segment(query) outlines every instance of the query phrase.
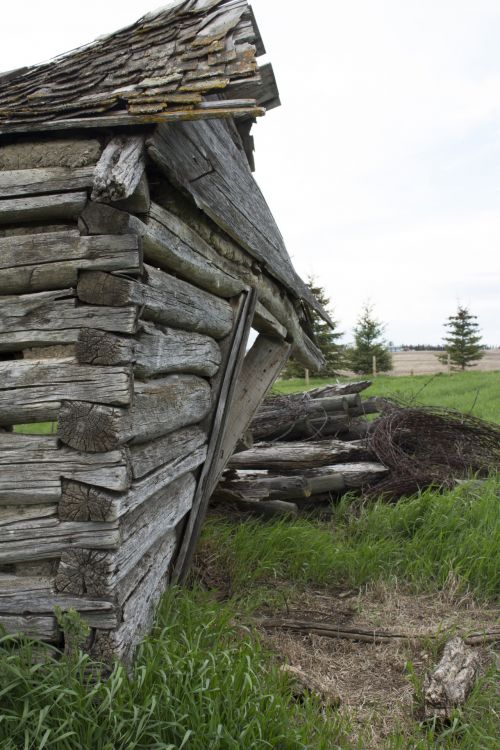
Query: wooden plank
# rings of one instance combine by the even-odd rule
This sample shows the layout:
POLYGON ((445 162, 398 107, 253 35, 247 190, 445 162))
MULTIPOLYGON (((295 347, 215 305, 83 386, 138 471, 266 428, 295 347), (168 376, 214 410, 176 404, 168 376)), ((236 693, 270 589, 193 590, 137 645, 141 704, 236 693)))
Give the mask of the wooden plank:
POLYGON ((56 344, 73 344, 77 342, 80 330, 84 327, 126 334, 134 334, 137 330, 138 310, 136 306, 120 307, 107 307, 84 305, 77 306, 76 293, 74 289, 58 290, 25 295, 0 297, 0 351, 17 351, 34 347, 56 344))
POLYGON ((179 372, 190 373, 206 376, 213 376, 218 370, 221 360, 220 347, 212 338, 198 333, 181 331, 180 329, 162 328, 143 322, 137 338, 132 339, 118 336, 99 330, 84 328, 80 332, 76 349, 76 357, 80 363, 99 365, 133 365, 134 373, 138 378, 148 378, 162 374, 179 372))
POLYGON ((40 169, 27 169, 8 171, 0 171, 0 199, 26 195, 39 195, 47 193, 57 193, 69 191, 81 191, 92 186, 94 167, 85 167, 70 169, 63 167, 53 167, 40 169))
POLYGON ((130 592, 127 585, 118 592, 117 587, 157 542, 173 529, 190 509, 196 486, 196 480, 192 474, 186 474, 167 487, 159 491, 133 513, 128 515, 121 529, 121 544, 115 551, 103 553, 97 552, 93 547, 89 549, 67 550, 63 552, 55 581, 56 590, 68 594, 87 595, 106 598, 119 596, 119 604, 130 592))
POLYGON ((143 318, 167 326, 206 334, 216 339, 223 338, 232 328, 232 309, 226 301, 199 289, 160 270, 145 265, 147 279, 145 283, 137 282, 98 272, 81 273, 78 283, 77 290, 79 298, 86 303, 119 306, 134 304, 141 306, 143 318))
POLYGON ((290 344, 265 337, 261 334, 247 354, 243 366, 240 377, 236 385, 233 402, 228 415, 223 438, 218 455, 218 461, 214 469, 212 489, 214 488, 233 453, 238 440, 248 427, 263 398, 281 370, 290 352, 290 344))
POLYGON ((231 334, 226 343, 226 355, 224 365, 219 372, 213 387, 217 393, 217 407, 210 428, 210 437, 206 460, 198 484, 191 512, 186 524, 176 560, 173 575, 174 580, 182 581, 186 575, 190 566, 211 493, 216 484, 213 480, 214 468, 218 462, 229 407, 240 375, 257 300, 257 293, 253 289, 240 297, 236 323, 231 334))
POLYGON ((59 504, 59 516, 61 520, 76 521, 114 521, 138 508, 157 492, 188 472, 195 470, 205 461, 207 451, 205 446, 201 446, 191 453, 178 457, 135 482, 126 493, 119 494, 105 492, 95 487, 71 481, 63 482, 63 491, 62 498, 59 504))
POLYGON ((61 478, 66 477, 75 481, 86 482, 115 491, 125 491, 131 486, 131 471, 127 454, 121 450, 98 454, 80 453, 68 448, 59 446, 57 438, 38 436, 25 436, 12 433, 0 434, 0 506, 48 504, 59 501, 62 493, 61 478))
MULTIPOLYGON (((95 452, 110 450, 129 441, 136 443, 143 443, 174 431, 201 421, 210 411, 212 404, 212 395, 210 385, 204 380, 194 375, 170 375, 145 383, 139 382, 135 384, 133 405, 128 409, 104 406, 86 401, 67 401, 60 410, 58 436, 68 445, 79 450, 95 452)), ((105 368, 105 373, 112 368, 105 368)))
POLYGON ((136 274, 141 270, 141 251, 138 238, 130 235, 82 237, 76 232, 70 231, 0 238, 0 294, 18 294, 59 289, 76 286, 78 271, 89 269, 113 271, 136 274))
POLYGON ((102 154, 100 159, 95 168, 93 188, 91 197, 93 201, 112 202, 126 199, 133 195, 143 175, 145 169, 144 146, 144 135, 133 135, 131 136, 115 136, 108 143, 102 154))
POLYGON ((102 368, 76 364, 72 359, 54 359, 50 360, 17 360, 0 363, 0 424, 8 425, 38 421, 56 420, 62 400, 91 400, 98 404, 128 405, 132 398, 132 375, 129 367, 118 367, 102 368))
POLYGON ((130 114, 126 113, 93 117, 79 117, 64 119, 39 121, 11 124, 1 123, 0 128, 0 135, 8 134, 29 133, 41 132, 45 133, 60 132, 79 129, 91 129, 100 130, 104 128, 115 128, 135 126, 149 126, 153 124, 168 124, 186 121, 193 121, 239 117, 257 117, 265 115, 265 110, 261 107, 231 107, 230 102, 226 110, 219 107, 207 109, 182 109, 169 112, 138 114, 130 114))
POLYGON ((31 197, 19 197, 0 201, 0 224, 14 224, 18 222, 29 222, 68 219, 77 219, 83 210, 87 201, 87 194, 83 192, 73 192, 31 197))

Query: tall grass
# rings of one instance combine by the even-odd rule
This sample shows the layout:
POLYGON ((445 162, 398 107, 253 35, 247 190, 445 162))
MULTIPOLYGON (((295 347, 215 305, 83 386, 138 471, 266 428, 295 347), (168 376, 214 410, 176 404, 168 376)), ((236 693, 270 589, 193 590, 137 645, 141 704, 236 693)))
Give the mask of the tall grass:
POLYGON ((244 590, 259 582, 268 582, 278 579, 294 584, 341 585, 355 586, 379 580, 401 579, 415 591, 439 590, 452 578, 459 589, 473 591, 479 599, 493 598, 500 594, 500 515, 498 511, 500 486, 499 478, 493 477, 481 486, 471 483, 443 493, 427 490, 394 506, 378 502, 353 515, 347 499, 333 510, 332 521, 327 524, 305 518, 280 520, 268 523, 250 520, 237 525, 218 519, 211 520, 206 526, 202 541, 221 570, 229 574, 232 591, 244 590))
POLYGON ((0 639, 0 747, 4 750, 84 750, 226 750, 278 748, 285 750, 343 748, 345 732, 339 719, 333 714, 326 720, 315 700, 306 698, 300 706, 293 704, 287 679, 270 663, 253 637, 237 635, 231 623, 231 607, 218 605, 198 592, 171 591, 163 599, 154 631, 143 643, 130 675, 121 665, 116 665, 109 677, 100 674, 82 653, 56 660, 50 648, 25 640, 15 645, 11 636, 0 639))

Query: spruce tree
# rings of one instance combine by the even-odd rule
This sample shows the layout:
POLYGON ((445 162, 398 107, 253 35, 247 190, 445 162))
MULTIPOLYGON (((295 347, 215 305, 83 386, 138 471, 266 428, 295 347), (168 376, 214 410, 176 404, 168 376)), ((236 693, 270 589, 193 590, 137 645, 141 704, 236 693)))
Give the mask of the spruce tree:
MULTIPOLYGON (((319 286, 313 277, 309 277, 307 285, 318 301, 333 320, 334 328, 324 321, 317 312, 311 310, 312 320, 312 328, 316 344, 320 349, 325 359, 325 364, 323 368, 314 374, 319 377, 335 377, 344 364, 344 356, 345 348, 339 341, 343 334, 337 330, 338 321, 334 320, 332 312, 329 308, 331 303, 323 287, 319 286)), ((304 377, 304 366, 291 358, 282 372, 282 377, 287 378, 304 377)))
POLYGON ((480 343, 482 338, 479 332, 479 326, 477 322, 477 316, 471 314, 466 306, 458 305, 456 314, 448 317, 448 321, 444 325, 449 329, 448 335, 444 337, 445 345, 445 354, 439 356, 440 361, 444 363, 448 362, 448 354, 452 365, 464 371, 469 366, 475 366, 476 361, 480 360, 484 355, 483 347, 480 343))
POLYGON ((383 333, 385 326, 373 316, 373 307, 369 304, 365 304, 354 329, 354 346, 348 350, 349 367, 357 374, 370 374, 373 370, 373 357, 376 357, 377 372, 385 372, 392 369, 392 358, 385 342, 381 337, 383 333))

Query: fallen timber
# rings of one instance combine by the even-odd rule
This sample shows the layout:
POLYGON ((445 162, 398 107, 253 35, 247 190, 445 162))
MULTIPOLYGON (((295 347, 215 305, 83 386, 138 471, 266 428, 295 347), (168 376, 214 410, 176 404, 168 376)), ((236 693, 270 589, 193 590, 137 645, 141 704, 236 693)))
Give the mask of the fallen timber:
POLYGON ((284 513, 296 513, 301 509, 315 508, 330 502, 344 493, 373 485, 388 475, 388 469, 376 459, 366 439, 370 424, 358 416, 378 409, 378 403, 373 400, 362 402, 359 393, 370 385, 369 380, 350 384, 328 385, 310 392, 277 397, 268 396, 253 419, 245 436, 246 445, 240 445, 229 461, 224 475, 212 497, 215 504, 228 504, 240 510, 267 517, 284 513), (262 434, 275 436, 273 441, 252 442, 262 434), (329 430, 335 431, 336 439, 325 437, 329 430), (313 435, 305 441, 305 435, 313 435))

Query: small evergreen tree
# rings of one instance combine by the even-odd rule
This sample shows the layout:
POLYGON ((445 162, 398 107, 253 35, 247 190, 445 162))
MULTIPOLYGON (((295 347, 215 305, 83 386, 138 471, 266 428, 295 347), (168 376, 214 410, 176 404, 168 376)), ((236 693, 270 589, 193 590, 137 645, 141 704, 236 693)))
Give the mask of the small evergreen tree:
POLYGON ((370 374, 373 370, 373 357, 376 357, 377 372, 385 372, 392 369, 392 358, 385 342, 381 337, 385 327, 382 323, 373 317, 373 307, 369 304, 365 304, 354 329, 354 345, 348 352, 349 367, 357 374, 370 374))
MULTIPOLYGON (((338 323, 333 319, 333 315, 329 307, 331 303, 323 287, 317 285, 313 277, 309 277, 307 285, 318 301, 331 317, 334 323, 333 329, 321 317, 317 312, 312 311, 312 327, 316 344, 322 352, 325 359, 325 364, 323 368, 314 374, 320 377, 335 377, 344 364, 344 358, 345 347, 337 341, 342 337, 343 333, 337 330, 338 323)), ((282 373, 282 377, 287 378, 304 377, 304 366, 290 358, 282 373)))
POLYGON ((445 345, 445 354, 439 356, 440 362, 447 363, 449 354, 451 363, 457 368, 464 370, 469 366, 475 366, 476 361, 481 359, 484 355, 483 347, 480 343, 481 339, 479 332, 479 326, 477 322, 477 316, 471 314, 466 306, 458 305, 456 314, 448 317, 448 321, 444 324, 449 330, 448 335, 444 337, 445 345))

